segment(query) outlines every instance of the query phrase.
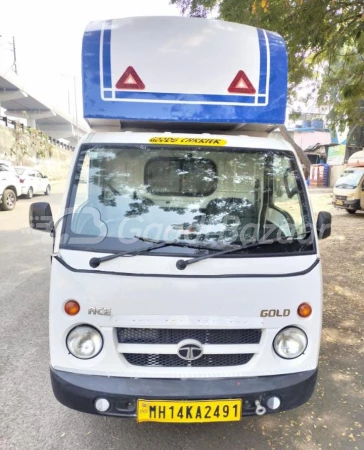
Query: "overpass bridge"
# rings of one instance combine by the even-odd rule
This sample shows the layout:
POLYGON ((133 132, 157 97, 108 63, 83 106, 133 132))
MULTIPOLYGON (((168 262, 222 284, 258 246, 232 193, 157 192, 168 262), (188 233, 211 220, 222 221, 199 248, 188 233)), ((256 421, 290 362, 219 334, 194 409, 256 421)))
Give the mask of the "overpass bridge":
POLYGON ((81 136, 88 132, 89 128, 86 122, 81 118, 78 120, 64 112, 56 109, 46 100, 42 97, 42 93, 38 91, 14 72, 8 68, 2 67, 1 60, 1 51, 0 54, 0 107, 5 110, 5 115, 10 119, 25 119, 29 127, 38 129, 54 140, 64 139, 68 141, 73 148, 81 136))

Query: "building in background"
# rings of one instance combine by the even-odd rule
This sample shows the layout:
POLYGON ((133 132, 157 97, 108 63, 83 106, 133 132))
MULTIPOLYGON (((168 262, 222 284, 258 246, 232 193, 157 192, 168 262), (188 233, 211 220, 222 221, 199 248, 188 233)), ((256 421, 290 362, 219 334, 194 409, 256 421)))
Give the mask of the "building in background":
MULTIPOLYGON (((346 148, 345 141, 341 142, 337 132, 329 129, 325 127, 324 119, 320 118, 315 118, 311 120, 306 119, 289 128, 288 131, 295 143, 301 147, 307 155, 312 165, 309 181, 310 186, 324 187, 333 186, 345 167, 345 162, 346 148)), ((278 129, 271 133, 271 136, 280 139, 284 139, 278 129)))

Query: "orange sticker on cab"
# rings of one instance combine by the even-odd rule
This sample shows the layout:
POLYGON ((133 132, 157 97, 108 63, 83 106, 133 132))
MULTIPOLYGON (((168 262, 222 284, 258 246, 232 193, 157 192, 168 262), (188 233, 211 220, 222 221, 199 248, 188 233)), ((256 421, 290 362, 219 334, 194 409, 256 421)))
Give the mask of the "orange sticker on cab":
POLYGON ((149 141, 150 143, 155 144, 181 145, 185 145, 210 146, 223 146, 227 144, 227 141, 222 139, 208 138, 202 138, 180 137, 171 137, 164 136, 160 137, 152 137, 149 141))

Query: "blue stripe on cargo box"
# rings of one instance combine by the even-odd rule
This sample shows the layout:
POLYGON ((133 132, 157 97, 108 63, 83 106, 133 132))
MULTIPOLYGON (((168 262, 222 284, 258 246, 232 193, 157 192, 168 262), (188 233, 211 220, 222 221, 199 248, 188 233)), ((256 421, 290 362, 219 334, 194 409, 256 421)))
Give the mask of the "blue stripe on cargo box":
POLYGON ((259 94, 267 94, 266 90, 267 86, 267 48, 265 34, 263 30, 261 29, 257 29, 259 41, 260 53, 260 67, 259 90, 259 94))
POLYGON ((107 21, 106 25, 107 24, 110 28, 105 28, 103 32, 103 58, 102 62, 103 66, 103 88, 112 88, 111 67, 111 25, 111 21, 107 21))

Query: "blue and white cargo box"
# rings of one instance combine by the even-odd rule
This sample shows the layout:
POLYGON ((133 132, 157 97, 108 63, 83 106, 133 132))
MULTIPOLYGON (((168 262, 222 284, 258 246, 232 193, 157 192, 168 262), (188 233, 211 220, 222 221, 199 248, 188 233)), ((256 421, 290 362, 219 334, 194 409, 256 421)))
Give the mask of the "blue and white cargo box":
POLYGON ((255 124, 283 124, 285 120, 287 89, 287 56, 284 40, 278 34, 244 25, 220 21, 177 17, 140 17, 98 22, 91 22, 85 32, 83 42, 83 88, 84 116, 92 126, 103 124, 121 126, 132 123, 146 126, 150 123, 179 123, 220 125, 255 124))

